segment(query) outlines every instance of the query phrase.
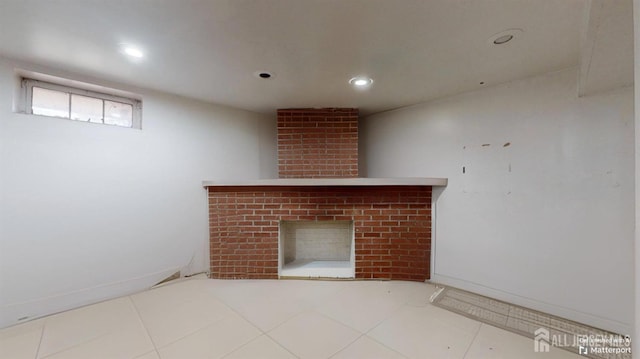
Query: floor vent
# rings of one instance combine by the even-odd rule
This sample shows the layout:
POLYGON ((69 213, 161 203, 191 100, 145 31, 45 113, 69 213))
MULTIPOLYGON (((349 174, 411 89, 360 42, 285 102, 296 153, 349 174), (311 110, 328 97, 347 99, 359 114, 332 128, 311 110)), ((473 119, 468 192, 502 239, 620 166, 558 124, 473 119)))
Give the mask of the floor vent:
POLYGON ((449 287, 443 287, 430 298, 433 305, 468 317, 533 339, 532 344, 532 350, 540 352, 548 351, 551 345, 572 352, 596 359, 632 359, 631 352, 630 337, 595 328, 559 317, 518 306, 469 292, 449 287))

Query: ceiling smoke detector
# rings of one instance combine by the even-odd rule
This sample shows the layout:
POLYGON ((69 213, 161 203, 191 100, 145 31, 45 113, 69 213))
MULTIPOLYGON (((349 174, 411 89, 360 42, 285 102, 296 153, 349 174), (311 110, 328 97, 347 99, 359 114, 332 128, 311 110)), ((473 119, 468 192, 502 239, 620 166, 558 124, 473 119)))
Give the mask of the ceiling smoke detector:
POLYGON ((488 44, 493 45, 502 45, 507 43, 511 41, 518 36, 523 33, 523 29, 507 29, 490 37, 487 41, 488 44))

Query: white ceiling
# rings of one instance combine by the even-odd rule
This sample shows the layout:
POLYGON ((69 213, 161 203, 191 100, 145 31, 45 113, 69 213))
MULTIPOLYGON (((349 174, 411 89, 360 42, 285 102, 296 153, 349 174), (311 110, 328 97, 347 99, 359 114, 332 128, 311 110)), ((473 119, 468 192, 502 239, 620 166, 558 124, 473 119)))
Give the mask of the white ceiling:
MULTIPOLYGON (((365 114, 388 110, 516 79, 557 70, 584 63, 586 43, 600 41, 588 35, 589 24, 605 20, 593 18, 591 2, 586 0, 228 0, 0 0, 0 54, 81 74, 270 114, 277 108, 302 107, 358 107, 365 114), (135 64, 121 54, 118 47, 123 42, 139 45, 147 53, 143 61, 135 64), (524 30, 512 42, 498 46, 487 40, 494 34, 513 28, 524 30), (348 84, 349 78, 362 74, 371 76, 375 82, 367 91, 357 91, 348 84), (270 71, 276 75, 267 81, 254 76, 255 71, 270 71)), ((598 73, 596 65, 592 65, 583 82, 598 73)), ((627 78, 624 73, 605 76, 627 78)), ((616 3, 632 0, 606 0, 616 3)), ((599 52, 595 44, 590 52, 599 52)))

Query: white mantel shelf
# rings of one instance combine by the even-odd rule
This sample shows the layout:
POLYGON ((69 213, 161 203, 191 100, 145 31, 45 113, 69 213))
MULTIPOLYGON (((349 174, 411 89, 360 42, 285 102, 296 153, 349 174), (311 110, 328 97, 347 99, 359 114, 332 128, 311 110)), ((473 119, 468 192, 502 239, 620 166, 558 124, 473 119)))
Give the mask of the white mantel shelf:
POLYGON ((241 181, 203 181, 203 187, 276 187, 283 186, 292 187, 315 186, 447 186, 448 178, 406 177, 408 178, 316 178, 268 179, 241 181))

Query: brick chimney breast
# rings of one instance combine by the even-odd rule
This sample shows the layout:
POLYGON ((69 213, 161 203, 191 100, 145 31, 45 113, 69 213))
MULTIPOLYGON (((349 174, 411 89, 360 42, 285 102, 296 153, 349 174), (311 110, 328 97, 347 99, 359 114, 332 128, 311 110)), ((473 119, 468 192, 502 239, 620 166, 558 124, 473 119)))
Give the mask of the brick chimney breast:
MULTIPOLYGON (((316 277, 409 280, 424 281, 430 277, 432 189, 429 179, 392 179, 358 178, 358 110, 350 108, 326 108, 322 109, 280 109, 277 113, 279 179, 241 181, 228 183, 208 183, 210 236, 210 269, 212 278, 262 278, 275 279, 289 276, 300 278, 316 277)), ((436 179, 435 183, 446 184, 446 179, 436 179)))
POLYGON ((348 108, 323 108, 321 109, 280 109, 277 113, 277 133, 279 178, 351 178, 358 177, 358 109, 348 108))

